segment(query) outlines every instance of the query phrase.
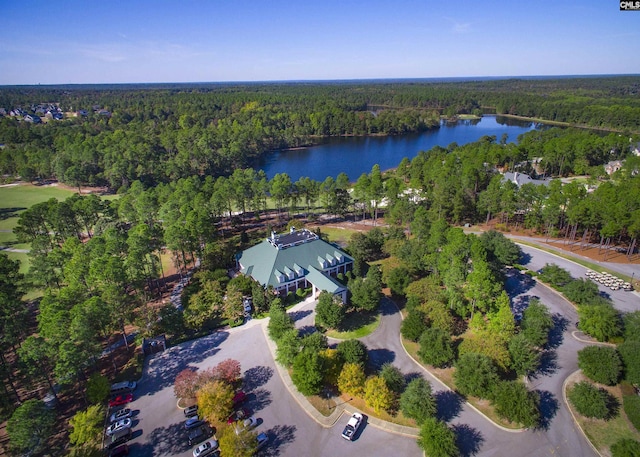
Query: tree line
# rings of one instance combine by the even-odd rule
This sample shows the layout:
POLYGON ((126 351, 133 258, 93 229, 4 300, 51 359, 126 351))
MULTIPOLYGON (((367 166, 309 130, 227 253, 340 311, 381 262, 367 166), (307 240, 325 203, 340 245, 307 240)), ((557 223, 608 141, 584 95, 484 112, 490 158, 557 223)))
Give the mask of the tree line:
POLYGON ((534 117, 573 124, 631 132, 639 131, 640 107, 636 97, 639 83, 637 77, 614 77, 550 80, 530 80, 484 81, 455 83, 411 82, 327 83, 323 84, 167 85, 158 86, 7 88, 0 89, 0 105, 8 109, 54 99, 67 112, 85 109, 91 114, 44 125, 31 125, 10 117, 0 118, 0 139, 4 145, 0 153, 0 174, 26 179, 57 179, 73 186, 107 185, 114 190, 128 188, 136 179, 151 185, 196 175, 227 176, 237 168, 252 166, 258 159, 273 150, 312 144, 322 137, 346 135, 396 135, 438 127, 440 116, 489 112, 534 117), (111 117, 93 114, 93 106, 105 107, 112 113, 111 117))

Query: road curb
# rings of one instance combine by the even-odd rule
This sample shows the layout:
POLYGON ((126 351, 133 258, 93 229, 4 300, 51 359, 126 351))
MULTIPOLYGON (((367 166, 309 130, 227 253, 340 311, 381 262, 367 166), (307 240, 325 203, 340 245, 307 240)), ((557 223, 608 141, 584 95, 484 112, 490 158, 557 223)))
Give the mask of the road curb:
POLYGON ((580 431, 585 439, 589 444, 596 454, 602 457, 604 457, 599 451, 593 444, 586 434, 577 420, 572 409, 569 404, 566 394, 566 388, 567 384, 571 378, 581 372, 581 370, 577 370, 566 377, 563 382, 562 389, 563 400, 566 406, 572 417, 574 423, 580 431))

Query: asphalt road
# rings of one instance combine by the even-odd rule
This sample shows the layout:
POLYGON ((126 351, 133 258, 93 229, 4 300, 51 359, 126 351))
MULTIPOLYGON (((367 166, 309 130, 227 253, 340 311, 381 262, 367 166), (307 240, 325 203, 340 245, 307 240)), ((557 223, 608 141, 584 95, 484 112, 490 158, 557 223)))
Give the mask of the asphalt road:
MULTIPOLYGON (((257 431, 265 431, 271 439, 260 455, 269 456, 338 456, 351 454, 369 456, 422 456, 415 439, 393 434, 368 424, 362 428, 354 442, 346 442, 339 436, 349 417, 343 415, 332 428, 323 428, 304 412, 286 388, 276 369, 260 322, 254 321, 242 327, 226 331, 221 331, 195 341, 188 342, 153 356, 148 360, 144 376, 130 406, 135 412, 133 423, 134 434, 129 446, 133 457, 190 456, 193 448, 188 445, 183 427, 184 418, 173 393, 173 383, 177 374, 186 367, 209 368, 228 358, 240 360, 244 372, 245 390, 249 395, 247 406, 259 420, 257 431)), ((412 360, 402 348, 399 337, 400 314, 390 300, 383 303, 381 324, 374 333, 362 339, 369 349, 372 362, 378 366, 390 361, 408 376, 423 376, 431 382, 438 402, 438 416, 455 430, 462 456, 511 456, 522 457, 545 456, 589 457, 597 455, 575 425, 562 399, 562 384, 567 376, 577 369, 577 351, 586 345, 573 337, 577 316, 573 307, 553 291, 514 271, 508 278, 507 286, 516 312, 523 309, 532 297, 537 297, 553 312, 556 323, 541 371, 529 380, 529 388, 539 391, 542 401, 543 425, 540 429, 517 432, 505 431, 491 423, 412 360)), ((586 270, 578 265, 542 251, 523 246, 528 269, 538 270, 548 263, 555 263, 571 272, 574 277, 581 277, 586 270)), ((640 310, 640 296, 622 291, 605 291, 611 294, 616 307, 622 310, 640 310)), ((312 330, 314 302, 297 308, 293 315, 297 327, 307 331, 312 330)))
POLYGON ((252 325, 214 334, 198 340, 186 343, 155 355, 148 362, 146 373, 135 394, 135 399, 130 406, 137 413, 134 418, 134 437, 130 442, 130 455, 135 457, 190 456, 194 446, 188 446, 185 432, 183 428, 184 417, 182 412, 177 406, 173 390, 173 382, 177 374, 188 366, 206 369, 228 358, 240 360, 246 382, 244 388, 250 397, 245 406, 260 420, 256 430, 266 432, 270 439, 268 445, 260 452, 261 456, 335 456, 351 454, 374 456, 402 455, 419 457, 421 453, 414 439, 387 433, 365 423, 354 442, 347 442, 339 436, 349 417, 343 415, 333 427, 325 429, 309 417, 291 396, 277 372, 261 326, 252 325))

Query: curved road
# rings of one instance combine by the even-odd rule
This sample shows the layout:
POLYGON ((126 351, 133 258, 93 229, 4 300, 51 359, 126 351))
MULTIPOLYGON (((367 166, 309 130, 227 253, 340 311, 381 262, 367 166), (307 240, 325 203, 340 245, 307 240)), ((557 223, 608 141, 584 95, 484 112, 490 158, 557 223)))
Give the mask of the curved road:
MULTIPOLYGON (((339 435, 348 418, 343 415, 332 428, 324 428, 307 415, 293 399, 277 371, 262 328, 265 322, 253 321, 241 327, 216 333, 172 348, 149 359, 131 407, 135 411, 133 439, 130 444, 131 456, 190 456, 192 447, 187 445, 182 424, 184 418, 173 394, 173 383, 177 374, 186 367, 209 368, 230 357, 241 361, 245 379, 245 389, 249 394, 248 407, 259 420, 258 431, 266 431, 271 441, 260 455, 273 456, 331 456, 353 454, 372 456, 400 455, 410 457, 422 456, 414 438, 392 434, 367 424, 354 443, 345 442, 339 435)), ((410 358, 404 350, 399 340, 400 314, 392 302, 385 300, 382 305, 383 316, 380 325, 374 333, 362 339, 369 348, 371 361, 377 365, 390 361, 406 375, 423 376, 431 382, 438 402, 438 415, 456 430, 462 456, 499 456, 508 455, 518 457, 556 456, 597 457, 595 453, 574 423, 562 399, 562 383, 568 375, 577 369, 577 351, 586 345, 571 337, 571 332, 575 330, 576 313, 572 306, 553 291, 514 271, 508 278, 507 285, 516 312, 523 308, 531 297, 536 296, 554 313, 556 324, 542 372, 530 380, 530 387, 541 392, 544 425, 541 429, 516 432, 502 430, 461 400, 410 358)), ((586 269, 563 259, 523 245, 529 269, 539 269, 546 263, 556 263, 579 277, 586 269)), ((297 306, 293 313, 297 327, 312 330, 314 302, 297 306)), ((640 299, 633 294, 625 293, 623 309, 640 310, 640 299)), ((618 295, 613 299, 618 306, 618 295)))

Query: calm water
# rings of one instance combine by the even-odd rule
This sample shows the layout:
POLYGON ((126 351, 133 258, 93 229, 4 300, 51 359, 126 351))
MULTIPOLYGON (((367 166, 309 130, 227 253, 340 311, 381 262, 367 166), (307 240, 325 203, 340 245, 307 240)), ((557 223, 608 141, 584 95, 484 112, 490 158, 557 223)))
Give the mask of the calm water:
POLYGON ((351 137, 331 138, 321 145, 297 150, 278 151, 266 158, 260 167, 265 171, 270 180, 276 173, 287 173, 295 183, 300 177, 306 176, 321 182, 328 176, 335 177, 342 172, 346 172, 351 181, 355 181, 363 173, 369 173, 374 164, 378 164, 382 170, 395 168, 405 156, 410 159, 417 155, 419 151, 426 151, 435 146, 445 147, 454 142, 461 145, 476 141, 482 137, 495 135, 499 142, 503 134, 508 134, 508 142, 515 142, 520 134, 539 128, 540 124, 519 121, 502 117, 486 116, 479 120, 461 121, 454 124, 443 123, 439 129, 422 133, 398 136, 378 137, 351 137))

